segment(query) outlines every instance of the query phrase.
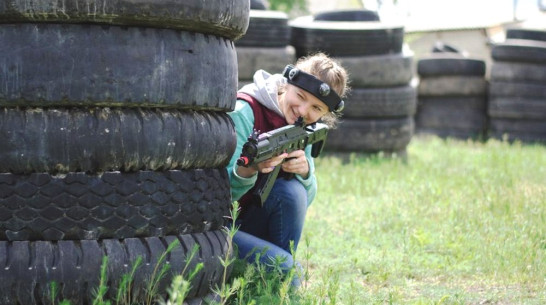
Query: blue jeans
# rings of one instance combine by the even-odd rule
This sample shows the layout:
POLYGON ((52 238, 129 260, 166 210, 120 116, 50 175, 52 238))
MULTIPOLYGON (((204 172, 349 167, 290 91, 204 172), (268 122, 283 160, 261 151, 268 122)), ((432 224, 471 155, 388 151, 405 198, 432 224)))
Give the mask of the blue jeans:
MULTIPOLYGON (((251 263, 255 261, 256 254, 263 253, 260 257, 260 263, 269 264, 273 258, 279 256, 285 261, 281 266, 286 271, 293 267, 295 263, 291 254, 290 244, 293 240, 293 252, 296 250, 303 228, 307 207, 307 192, 301 183, 296 179, 287 180, 280 177, 275 183, 269 196, 262 207, 254 204, 249 207, 238 221, 239 229, 233 239, 238 248, 240 258, 245 258, 251 263)), ((299 285, 297 279, 292 285, 299 285)))

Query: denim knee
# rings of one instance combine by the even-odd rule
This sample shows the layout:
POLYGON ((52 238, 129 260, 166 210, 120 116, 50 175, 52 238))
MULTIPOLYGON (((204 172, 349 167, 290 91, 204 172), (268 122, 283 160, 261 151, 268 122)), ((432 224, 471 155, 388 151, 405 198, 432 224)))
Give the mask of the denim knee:
POLYGON ((293 256, 288 252, 274 244, 242 231, 237 231, 233 237, 233 241, 237 248, 239 258, 245 260, 249 263, 255 263, 258 255, 259 255, 258 259, 259 263, 270 268, 273 261, 278 261, 280 262, 279 266, 284 275, 288 275, 295 267, 295 273, 291 281, 291 285, 295 287, 300 286, 301 282, 300 276, 302 268, 298 263, 294 261, 293 256))

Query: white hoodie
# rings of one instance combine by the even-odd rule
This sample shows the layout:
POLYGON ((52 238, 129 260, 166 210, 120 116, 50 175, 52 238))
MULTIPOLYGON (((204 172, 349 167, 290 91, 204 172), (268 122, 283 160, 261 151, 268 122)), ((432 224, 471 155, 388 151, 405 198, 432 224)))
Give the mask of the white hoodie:
POLYGON ((284 118, 284 115, 280 108, 278 100, 278 93, 279 87, 285 85, 287 81, 281 74, 271 74, 263 70, 257 70, 253 77, 254 83, 243 86, 239 91, 247 94, 253 97, 261 104, 267 108, 275 112, 284 118))

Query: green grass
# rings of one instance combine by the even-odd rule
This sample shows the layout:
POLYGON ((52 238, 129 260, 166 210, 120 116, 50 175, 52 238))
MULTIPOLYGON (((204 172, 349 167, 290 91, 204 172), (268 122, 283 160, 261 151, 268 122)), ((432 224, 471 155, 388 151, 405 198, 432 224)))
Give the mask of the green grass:
POLYGON ((309 210, 302 243, 298 251, 308 257, 309 280, 299 293, 300 303, 309 304, 546 304, 546 146, 510 144, 493 140, 486 143, 424 138, 414 138, 408 147, 407 161, 353 154, 348 158, 341 158, 333 154, 326 154, 316 160, 319 194, 309 210))
MULTIPOLYGON (((349 155, 323 154, 316 162, 319 192, 308 212, 303 239, 295 256, 305 269, 305 280, 298 291, 290 291, 290 280, 261 266, 248 265, 241 261, 221 258, 223 267, 233 266, 234 273, 218 287, 212 287, 220 297, 220 304, 232 305, 293 304, 311 305, 386 304, 546 304, 546 146, 490 141, 484 143, 414 137, 408 148, 407 158, 386 158, 353 153, 349 155)), ((158 304, 181 304, 189 288, 190 282, 197 271, 188 270, 190 279, 178 275, 173 281, 168 299, 158 304)), ((102 300, 106 287, 100 286, 95 304, 142 304, 124 298, 113 301, 102 300)), ((150 281, 148 305, 157 299, 154 281, 150 281)), ((164 270, 159 267, 152 278, 164 276, 164 270)), ((124 283, 129 290, 131 274, 124 283)), ((51 285, 51 294, 55 296, 56 286, 51 285)), ((236 232, 232 229, 226 231, 230 237, 236 232)))

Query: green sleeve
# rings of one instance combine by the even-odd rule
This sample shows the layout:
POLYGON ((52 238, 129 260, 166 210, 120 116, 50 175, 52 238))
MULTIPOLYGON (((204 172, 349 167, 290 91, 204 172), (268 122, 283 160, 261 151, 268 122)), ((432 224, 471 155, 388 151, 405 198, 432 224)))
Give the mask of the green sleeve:
POLYGON ((247 102, 238 100, 234 111, 228 113, 233 121, 235 128, 237 140, 237 146, 227 168, 229 179, 230 179, 232 200, 239 200, 246 192, 252 188, 256 181, 258 175, 248 178, 243 178, 236 174, 237 165, 236 161, 240 155, 244 144, 251 133, 254 125, 254 116, 251 107, 247 102))

